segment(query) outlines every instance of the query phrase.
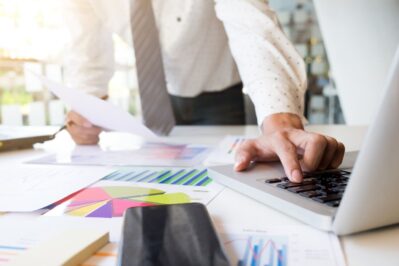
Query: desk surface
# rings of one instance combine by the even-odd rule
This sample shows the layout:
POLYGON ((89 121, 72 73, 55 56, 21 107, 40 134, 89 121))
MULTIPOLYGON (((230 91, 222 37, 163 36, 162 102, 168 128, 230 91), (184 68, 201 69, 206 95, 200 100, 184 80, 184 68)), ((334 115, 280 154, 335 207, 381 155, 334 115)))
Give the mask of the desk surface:
MULTIPOLYGON (((341 238, 341 242, 348 265, 399 265, 399 226, 392 226, 392 227, 381 229, 341 238)), ((214 220, 219 222, 250 223, 255 220, 262 222, 266 225, 291 225, 300 224, 296 220, 285 215, 229 189, 226 189, 220 194, 208 205, 208 209, 214 220)), ((194 142, 197 144, 204 144, 215 145, 226 135, 241 135, 254 136, 258 135, 258 128, 254 126, 227 126, 223 127, 203 126, 199 127, 195 126, 185 126, 181 127, 176 127, 169 138, 170 141, 185 142, 194 142)), ((333 136, 345 144, 348 151, 358 150, 364 138, 366 127, 358 126, 308 126, 308 130, 333 136)), ((4 164, 12 161, 16 162, 29 159, 31 157, 39 155, 42 151, 34 150, 28 150, 24 151, 18 151, 0 154, 0 164, 4 164)), ((112 138, 106 134, 102 137, 102 141, 120 141, 124 137, 112 138)), ((62 145, 70 145, 64 141, 62 145)))

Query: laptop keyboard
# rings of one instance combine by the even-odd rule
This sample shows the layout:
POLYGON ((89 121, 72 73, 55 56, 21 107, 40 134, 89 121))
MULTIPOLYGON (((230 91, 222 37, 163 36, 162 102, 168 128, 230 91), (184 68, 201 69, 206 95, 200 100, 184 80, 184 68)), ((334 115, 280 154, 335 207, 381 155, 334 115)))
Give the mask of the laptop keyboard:
POLYGON ((304 173, 304 180, 300 183, 291 183, 287 177, 271 179, 266 180, 265 183, 270 184, 287 191, 310 199, 320 203, 325 204, 331 207, 338 207, 344 192, 351 173, 351 172, 344 170, 333 170, 333 171, 313 173, 304 173))

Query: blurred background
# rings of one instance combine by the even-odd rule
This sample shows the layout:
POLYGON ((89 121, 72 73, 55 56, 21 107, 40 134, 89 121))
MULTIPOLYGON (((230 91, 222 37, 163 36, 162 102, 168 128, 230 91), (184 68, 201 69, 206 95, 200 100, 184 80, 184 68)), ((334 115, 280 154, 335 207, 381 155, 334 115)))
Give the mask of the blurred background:
MULTIPOLYGON (((66 109, 64 105, 46 90, 42 85, 30 72, 40 73, 55 81, 63 82, 62 56, 68 36, 64 27, 62 15, 57 5, 57 1, 51 0, 0 0, 0 78, 0 124, 9 125, 61 125, 64 121, 66 109)), ((270 0, 269 4, 277 13, 282 27, 287 36, 291 39, 306 63, 309 80, 309 87, 306 99, 306 116, 311 124, 334 124, 345 123, 346 119, 343 113, 331 69, 318 19, 313 0, 270 0)), ((133 60, 129 60, 132 54, 131 48, 115 35, 114 40, 117 70, 110 83, 109 88, 110 101, 139 116, 137 83, 134 74, 133 60)))

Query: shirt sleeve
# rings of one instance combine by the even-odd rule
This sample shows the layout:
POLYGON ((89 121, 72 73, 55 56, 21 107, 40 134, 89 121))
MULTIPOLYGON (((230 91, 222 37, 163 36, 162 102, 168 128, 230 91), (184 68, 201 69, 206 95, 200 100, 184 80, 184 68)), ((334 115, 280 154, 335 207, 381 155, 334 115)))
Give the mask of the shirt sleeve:
POLYGON ((229 45, 238 68, 245 88, 254 103, 259 126, 263 123, 264 118, 274 113, 293 113, 305 120, 303 116, 304 108, 304 97, 307 86, 307 81, 304 61, 280 28, 276 15, 269 7, 266 1, 254 0, 215 0, 217 16, 224 24, 229 40, 229 45))
POLYGON ((114 50, 113 46, 112 33, 98 15, 89 0, 64 0, 61 2, 63 9, 63 13, 69 34, 68 43, 64 58, 65 80, 67 85, 100 97, 107 95, 108 89, 108 84, 114 72, 114 50))

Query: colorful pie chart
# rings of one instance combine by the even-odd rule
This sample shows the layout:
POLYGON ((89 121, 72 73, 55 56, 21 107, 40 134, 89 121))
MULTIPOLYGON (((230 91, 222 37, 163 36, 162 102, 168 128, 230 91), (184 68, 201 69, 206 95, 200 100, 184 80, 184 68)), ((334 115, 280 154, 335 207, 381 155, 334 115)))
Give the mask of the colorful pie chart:
POLYGON ((88 188, 79 193, 74 197, 72 199, 66 210, 67 215, 83 217, 91 217, 104 218, 121 217, 127 208, 159 205, 166 204, 170 204, 187 203, 191 201, 189 196, 187 194, 178 192, 176 193, 168 193, 164 191, 156 189, 139 187, 130 187, 110 186, 108 187, 96 187, 88 188))

